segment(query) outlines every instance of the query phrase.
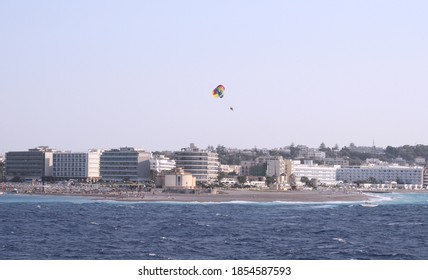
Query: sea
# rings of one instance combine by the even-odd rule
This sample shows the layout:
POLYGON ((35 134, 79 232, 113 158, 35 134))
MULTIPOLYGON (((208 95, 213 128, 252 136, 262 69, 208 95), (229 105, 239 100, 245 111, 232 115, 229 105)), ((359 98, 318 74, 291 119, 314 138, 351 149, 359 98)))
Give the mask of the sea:
POLYGON ((389 193, 372 195, 370 206, 362 202, 292 203, 286 202, 257 203, 240 201, 223 203, 140 202, 136 203, 99 200, 83 197, 51 196, 11 194, 0 195, 0 260, 215 260, 353 260, 428 260, 428 193, 389 193))

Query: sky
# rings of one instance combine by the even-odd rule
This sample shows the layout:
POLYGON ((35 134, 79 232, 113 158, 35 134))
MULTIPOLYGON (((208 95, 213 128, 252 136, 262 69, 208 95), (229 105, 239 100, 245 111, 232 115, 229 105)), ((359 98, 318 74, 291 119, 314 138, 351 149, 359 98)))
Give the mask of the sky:
POLYGON ((317 148, 322 142, 331 147, 337 144, 341 147, 354 143, 358 146, 393 146, 428 144, 427 114, 428 94, 428 1, 362 0, 282 0, 251 1, 227 0, 207 1, 125 0, 121 1, 93 0, 61 1, 55 0, 0 0, 0 153, 31 148, 42 145, 61 150, 82 151, 93 148, 139 147, 150 151, 177 150, 194 143, 201 148, 220 145, 236 148, 277 148, 295 143, 317 148), (225 86, 225 96, 221 99, 212 98, 212 91, 219 83, 225 86))

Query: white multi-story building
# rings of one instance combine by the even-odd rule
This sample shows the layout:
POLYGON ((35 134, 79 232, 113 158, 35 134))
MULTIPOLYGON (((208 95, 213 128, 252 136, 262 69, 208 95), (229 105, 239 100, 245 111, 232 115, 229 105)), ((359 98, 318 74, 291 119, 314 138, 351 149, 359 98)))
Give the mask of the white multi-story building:
POLYGON ((316 179, 319 183, 329 185, 333 185, 337 183, 336 176, 336 171, 341 167, 337 165, 333 166, 328 166, 313 164, 312 161, 308 161, 304 164, 300 164, 300 161, 291 161, 292 165, 290 169, 291 173, 294 175, 296 183, 300 184, 302 177, 306 177, 310 180, 311 179, 316 179))
POLYGON ((218 171, 220 163, 219 162, 217 153, 204 150, 197 148, 194 144, 190 144, 190 148, 183 148, 181 151, 175 152, 175 156, 176 166, 182 168, 186 172, 190 172, 196 177, 196 181, 202 183, 210 183, 218 179, 218 171))
POLYGON ((168 158, 163 155, 155 155, 150 158, 150 170, 160 173, 163 171, 168 171, 174 169, 176 166, 176 161, 168 158))
POLYGON ((423 175, 423 185, 426 189, 428 186, 428 168, 424 168, 423 175))
POLYGON ((415 166, 384 165, 367 165, 365 166, 360 166, 341 168, 337 170, 337 175, 336 179, 343 182, 350 183, 360 181, 366 181, 372 178, 379 182, 379 183, 396 182, 399 184, 409 184, 422 185, 423 181, 423 167, 415 166))
POLYGON ((275 157, 273 158, 267 159, 267 165, 266 176, 271 177, 276 177, 286 174, 286 164, 284 159, 280 156, 279 157, 275 157))
POLYGON ((86 153, 82 152, 55 152, 53 155, 53 177, 57 180, 62 180, 75 179, 85 181, 96 181, 100 179, 100 160, 101 150, 90 150, 86 153))
POLYGON ((100 173, 100 159, 102 152, 102 150, 98 149, 92 149, 88 151, 88 171, 87 176, 90 180, 94 180, 92 181, 98 180, 101 178, 100 173))
POLYGON ((57 179, 79 179, 84 180, 87 176, 87 162, 88 158, 87 153, 77 153, 67 152, 57 152, 53 154, 53 176, 57 179))

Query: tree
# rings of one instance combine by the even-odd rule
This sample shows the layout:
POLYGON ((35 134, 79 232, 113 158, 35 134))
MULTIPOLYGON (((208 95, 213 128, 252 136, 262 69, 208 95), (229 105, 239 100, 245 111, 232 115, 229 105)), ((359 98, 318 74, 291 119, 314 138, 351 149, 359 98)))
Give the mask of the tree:
POLYGON ((293 144, 291 147, 290 145, 290 157, 292 158, 296 158, 299 154, 300 150, 299 148, 294 146, 293 144))
POLYGON ((239 183, 242 184, 243 184, 247 181, 246 176, 238 176, 237 178, 239 183))
POLYGON ((269 176, 267 178, 266 176, 266 181, 265 181, 268 186, 276 182, 276 178, 269 176))
POLYGON ((318 184, 318 180, 315 178, 311 178, 309 182, 308 181, 307 185, 313 188, 317 188, 318 184))
POLYGON ((302 176, 300 182, 301 180, 301 182, 306 184, 310 181, 308 177, 304 176, 302 176))
POLYGON ((368 183, 373 184, 377 184, 378 182, 378 180, 377 179, 373 177, 369 177, 367 181, 368 183))
POLYGON ((322 142, 319 147, 319 150, 322 151, 326 150, 326 146, 324 142, 322 142))
POLYGON ((401 179, 398 177, 396 179, 397 184, 404 184, 405 182, 401 179))
POLYGON ((226 173, 224 172, 219 172, 217 178, 218 182, 221 182, 222 179, 226 177, 226 173))
POLYGON ((292 174, 294 173, 290 174, 289 180, 289 184, 290 184, 292 190, 296 190, 297 188, 296 179, 294 174, 292 174))
POLYGON ((267 167, 267 163, 262 163, 264 164, 260 164, 250 167, 249 171, 250 175, 255 176, 265 176, 266 174, 267 167))

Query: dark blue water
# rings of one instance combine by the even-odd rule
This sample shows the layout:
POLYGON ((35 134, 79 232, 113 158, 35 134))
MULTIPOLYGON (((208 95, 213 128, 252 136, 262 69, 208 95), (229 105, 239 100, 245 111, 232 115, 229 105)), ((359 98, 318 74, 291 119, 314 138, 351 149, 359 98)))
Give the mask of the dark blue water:
POLYGON ((428 259, 428 195, 391 195, 381 196, 377 207, 363 207, 358 203, 322 204, 250 203, 235 204, 137 203, 98 202, 82 198, 9 195, 0 196, 0 259, 211 259, 384 259, 428 259))

